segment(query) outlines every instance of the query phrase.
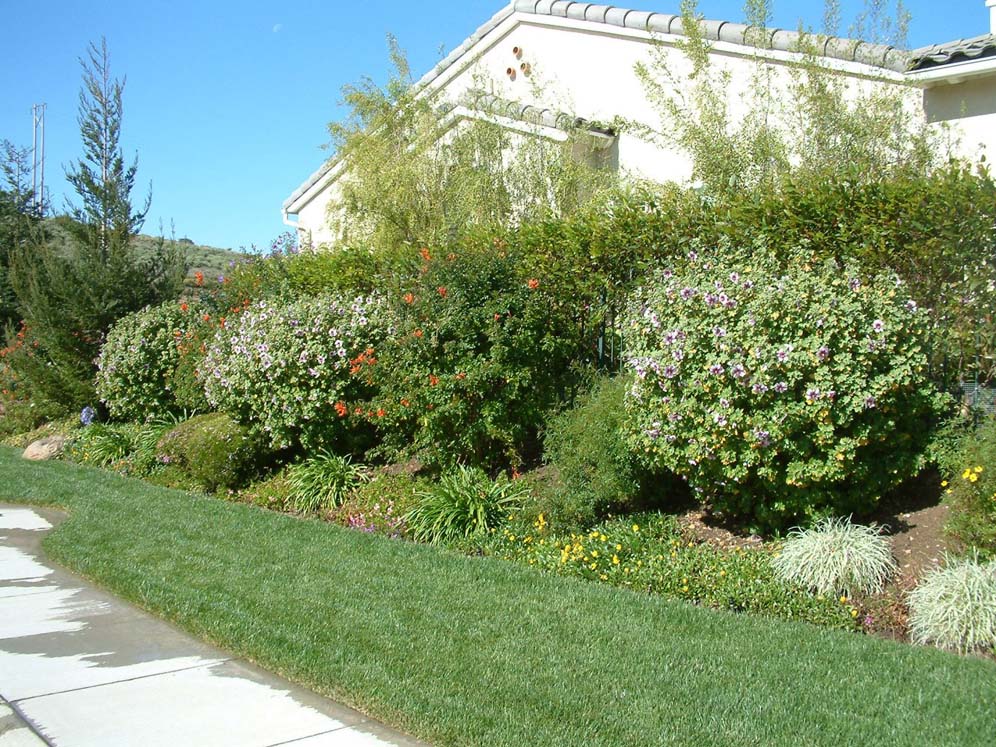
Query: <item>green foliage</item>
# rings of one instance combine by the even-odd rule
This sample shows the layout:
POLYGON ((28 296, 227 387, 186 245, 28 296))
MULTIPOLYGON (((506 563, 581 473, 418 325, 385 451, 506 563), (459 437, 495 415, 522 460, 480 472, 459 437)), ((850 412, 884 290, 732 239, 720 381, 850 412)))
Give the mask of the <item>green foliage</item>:
MULTIPOLYGON (((51 421, 55 420, 63 414, 63 408, 54 407, 47 403, 38 403, 30 400, 13 397, 9 393, 2 396, 3 414, 0 418, 0 438, 5 445, 24 448, 32 441, 55 432, 51 430, 51 421), (32 437, 36 430, 45 431, 36 437, 32 437)), ((0 372, 4 367, 0 366, 0 372)))
POLYGON ((177 465, 209 492, 219 489, 232 489, 244 486, 254 476, 265 468, 268 456, 263 441, 246 427, 239 424, 223 413, 212 413, 193 417, 175 426, 162 435, 157 444, 160 460, 166 464, 177 465))
POLYGON ((908 601, 910 610, 909 625, 913 641, 922 644, 932 644, 940 648, 966 653, 980 649, 992 652, 996 649, 996 562, 980 563, 976 557, 958 561, 948 560, 944 567, 935 568, 909 593, 908 601))
POLYGON ((834 596, 840 594, 849 597, 855 594, 872 594, 880 591, 896 571, 897 565, 892 553, 890 540, 883 536, 880 528, 854 524, 849 519, 830 517, 805 530, 793 529, 773 564, 776 574, 786 582, 798 584, 819 594, 834 596))
POLYGON ((39 210, 38 201, 28 180, 31 171, 29 164, 30 149, 20 148, 5 139, 0 141, 0 209, 0 329, 17 322, 20 318, 16 306, 16 298, 9 279, 9 264, 11 253, 39 239, 37 228, 39 210))
POLYGON ((79 118, 84 155, 66 174, 81 200, 67 225, 73 241, 68 255, 49 245, 20 246, 11 256, 11 281, 33 345, 29 355, 18 358, 21 376, 35 398, 62 405, 68 412, 93 401, 93 364, 103 338, 113 322, 124 315, 176 295, 185 269, 181 258, 164 244, 148 259, 139 259, 131 243, 141 226, 149 204, 135 212, 129 199, 136 175, 136 162, 126 168, 119 144, 123 85, 110 77, 106 44, 99 48, 92 44, 83 65, 83 88, 81 92, 79 118))
POLYGON ((420 272, 391 298, 393 335, 383 345, 374 374, 379 390, 371 409, 377 413, 377 424, 389 453, 414 451, 428 464, 468 463, 492 470, 536 456, 537 432, 546 411, 559 402, 575 380, 570 367, 579 346, 580 329, 572 319, 572 302, 547 285, 547 275, 524 276, 515 256, 503 249, 463 246, 440 258, 423 249, 420 272))
POLYGON ((176 425, 175 420, 159 416, 140 424, 108 424, 94 423, 79 430, 70 446, 69 458, 76 462, 113 469, 118 472, 147 478, 161 470, 162 464, 158 443, 164 434, 176 425))
POLYGON ((200 327, 205 324, 202 310, 185 303, 170 301, 130 314, 117 321, 108 334, 97 362, 97 395, 105 402, 112 417, 124 420, 142 421, 168 413, 182 411, 186 403, 178 402, 170 387, 181 358, 181 346, 196 336, 200 327))
POLYGON ((115 426, 95 423, 85 428, 74 442, 69 457, 78 463, 107 467, 124 459, 136 449, 137 443, 135 429, 130 426, 115 426))
POLYGON ((367 478, 367 470, 364 465, 352 462, 351 456, 341 456, 320 449, 317 453, 290 467, 288 471, 288 481, 290 489, 290 501, 295 510, 304 513, 313 513, 325 511, 338 507, 352 490, 367 478))
POLYGON ((770 187, 775 173, 787 166, 789 157, 786 144, 772 116, 773 103, 770 90, 772 71, 757 60, 757 68, 751 88, 754 107, 742 118, 735 118, 731 111, 729 91, 734 87, 731 70, 714 64, 710 56, 710 45, 702 33, 694 0, 682 0, 681 8, 683 39, 677 46, 684 59, 680 60, 661 42, 653 46, 650 64, 637 63, 636 73, 644 87, 649 101, 660 117, 661 125, 658 130, 646 123, 634 123, 637 133, 669 149, 676 145, 691 157, 694 177, 711 193, 718 195, 737 194, 751 189, 770 187))
POLYGON ((772 551, 767 549, 746 549, 722 550, 693 541, 683 535, 675 517, 656 514, 642 514, 604 522, 583 533, 557 534, 540 518, 528 525, 514 524, 493 535, 484 545, 488 553, 557 574, 610 584, 646 593, 658 594, 717 609, 752 613, 808 622, 844 630, 856 628, 857 608, 829 597, 812 595, 780 580, 772 567, 772 551))
POLYGON ((935 342, 932 360, 935 372, 970 377, 977 373, 983 380, 996 376, 996 321, 990 311, 996 304, 996 185, 988 171, 952 164, 927 176, 905 174, 886 179, 846 181, 831 177, 790 179, 776 191, 717 204, 711 221, 720 225, 705 229, 706 236, 716 231, 735 245, 748 245, 758 240, 778 255, 786 257, 801 243, 822 257, 857 261, 866 273, 893 271, 903 279, 910 297, 922 307, 932 309, 935 324, 944 331, 935 342))
POLYGON ((676 276, 668 270, 633 298, 626 328, 629 364, 635 374, 627 408, 632 446, 650 466, 682 475, 696 494, 714 510, 772 529, 825 514, 868 513, 883 492, 920 471, 932 424, 943 411, 947 398, 937 393, 927 378, 928 319, 892 276, 862 277, 854 266, 814 260, 800 253, 785 267, 764 251, 752 255, 725 250, 692 255, 676 276))
POLYGON ((983 558, 996 558, 996 419, 987 418, 974 432, 970 431, 962 437, 959 448, 951 453, 941 465, 947 477, 946 483, 945 502, 950 509, 944 530, 959 542, 966 550, 971 548, 983 558))
POLYGON ((544 437, 544 460, 558 472, 560 483, 557 488, 542 495, 541 509, 554 527, 581 528, 590 526, 611 512, 626 512, 669 496, 658 496, 659 492, 666 489, 664 481, 660 481, 642 467, 627 444, 625 434, 624 396, 628 383, 625 377, 599 379, 589 393, 579 399, 576 405, 552 418, 546 426, 544 437))
POLYGON ((288 471, 284 469, 260 481, 252 483, 248 486, 236 492, 234 496, 237 500, 258 506, 278 511, 285 511, 290 510, 292 503, 292 488, 288 476, 288 471))
POLYGON ((443 475, 437 483, 418 493, 415 506, 403 517, 413 540, 435 544, 485 534, 501 523, 509 512, 521 506, 525 493, 523 487, 507 480, 503 475, 493 481, 480 469, 460 465, 455 470, 443 475))
POLYGON ((294 293, 313 295, 332 293, 351 295, 371 294, 383 281, 388 269, 382 258, 369 249, 343 246, 331 251, 303 251, 287 260, 285 264, 289 285, 294 293))
MULTIPOLYGON (((656 44, 650 63, 637 65, 637 74, 662 123, 658 129, 645 123, 631 123, 639 133, 653 141, 682 148, 692 159, 693 176, 711 196, 728 196, 773 190, 788 176, 807 179, 816 176, 838 181, 874 181, 888 174, 927 174, 938 161, 939 139, 916 114, 919 92, 883 74, 861 88, 819 52, 827 38, 803 33, 796 50, 802 58, 795 66, 776 66, 764 61, 764 51, 771 43, 761 31, 769 21, 770 3, 760 0, 747 3, 748 21, 757 49, 751 79, 736 103, 748 103, 747 111, 737 116, 729 93, 742 85, 720 56, 711 55, 712 44, 704 36, 694 0, 683 0, 681 8, 683 37, 675 52, 663 43, 656 44)), ((882 27, 886 17, 881 6, 866 12, 856 31, 882 27)), ((894 28, 902 33, 902 10, 894 28)))
POLYGON ((339 451, 358 448, 368 429, 361 418, 346 417, 354 413, 354 404, 370 395, 369 372, 376 363, 375 350, 382 336, 381 303, 376 297, 349 299, 333 296, 320 296, 284 303, 261 300, 220 330, 209 347, 200 373, 210 404, 251 425, 276 449, 300 445, 309 450, 339 443, 339 451))
POLYGON ((373 475, 371 479, 359 485, 343 503, 332 514, 332 519, 339 524, 365 532, 382 534, 392 538, 400 538, 408 535, 404 516, 414 508, 418 500, 418 493, 426 489, 426 481, 406 473, 394 474, 381 472, 373 475))
POLYGON ((463 121, 450 128, 444 104, 432 91, 412 85, 408 62, 393 38, 389 38, 393 74, 382 88, 368 78, 343 88, 343 102, 350 112, 345 120, 328 125, 336 160, 348 164, 338 183, 341 199, 331 206, 330 221, 340 240, 347 245, 366 245, 389 257, 400 248, 446 245, 472 227, 496 227, 526 217, 569 214, 612 177, 572 159, 570 143, 553 143, 535 134, 519 135, 481 118, 463 121), (507 158, 514 147, 515 159, 507 158))

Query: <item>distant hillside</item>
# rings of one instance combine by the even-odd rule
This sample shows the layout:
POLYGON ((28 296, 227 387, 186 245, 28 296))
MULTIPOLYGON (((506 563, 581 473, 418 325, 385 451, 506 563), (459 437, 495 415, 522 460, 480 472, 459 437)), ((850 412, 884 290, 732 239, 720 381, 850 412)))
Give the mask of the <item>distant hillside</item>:
MULTIPOLYGON (((232 250, 197 244, 186 238, 179 238, 175 240, 176 246, 184 252, 189 266, 188 277, 192 277, 197 272, 201 272, 207 277, 211 278, 228 273, 231 262, 245 259, 247 255, 232 250)), ((44 220, 44 226, 54 244, 65 246, 69 243, 66 223, 71 220, 65 215, 44 220)), ((134 239, 139 252, 151 252, 159 244, 160 238, 142 234, 134 239)))

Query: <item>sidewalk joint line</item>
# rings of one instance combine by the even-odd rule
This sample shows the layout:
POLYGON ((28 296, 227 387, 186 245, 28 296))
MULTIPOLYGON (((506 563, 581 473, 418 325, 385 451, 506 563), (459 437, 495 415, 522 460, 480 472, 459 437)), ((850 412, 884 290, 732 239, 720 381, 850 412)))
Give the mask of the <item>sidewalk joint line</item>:
POLYGON ((16 702, 26 702, 35 699, 110 686, 121 683, 136 681, 169 674, 213 666, 233 661, 233 657, 212 660, 201 663, 169 670, 130 677, 107 682, 41 694, 16 699, 16 702))

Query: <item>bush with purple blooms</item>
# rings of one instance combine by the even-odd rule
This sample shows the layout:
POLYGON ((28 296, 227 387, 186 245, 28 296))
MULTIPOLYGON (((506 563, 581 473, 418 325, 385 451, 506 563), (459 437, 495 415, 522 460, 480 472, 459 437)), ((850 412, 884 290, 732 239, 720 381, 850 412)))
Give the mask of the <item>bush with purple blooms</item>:
POLYGON ((279 449, 301 445, 307 452, 322 447, 348 451, 355 427, 367 427, 363 420, 352 417, 359 402, 370 396, 370 368, 376 364, 375 350, 382 337, 381 304, 375 296, 346 299, 334 296, 320 296, 279 304, 264 300, 256 303, 217 333, 200 370, 209 404, 262 432, 270 446, 279 449))
POLYGON ((769 256, 718 250, 690 256, 678 274, 667 271, 634 295, 626 323, 628 363, 633 375, 626 406, 630 443, 650 467, 669 469, 682 476, 703 502, 715 512, 744 519, 768 530, 828 514, 867 513, 882 493, 919 471, 931 427, 948 400, 929 383, 927 372, 928 315, 909 299, 895 277, 861 278, 852 267, 816 260, 799 251, 784 265, 769 256))
POLYGON ((117 321, 111 329, 97 359, 96 391, 114 419, 141 422, 183 409, 176 401, 171 385, 173 375, 181 359, 181 344, 204 324, 203 310, 196 302, 184 303, 169 301, 128 315, 117 321))

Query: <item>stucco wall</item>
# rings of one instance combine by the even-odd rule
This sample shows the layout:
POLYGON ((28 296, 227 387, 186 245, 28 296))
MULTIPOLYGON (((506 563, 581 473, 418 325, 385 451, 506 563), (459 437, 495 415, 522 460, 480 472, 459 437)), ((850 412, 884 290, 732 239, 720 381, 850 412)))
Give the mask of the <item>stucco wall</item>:
POLYGON ((976 161, 984 154, 990 162, 996 155, 996 86, 993 77, 984 77, 953 84, 939 84, 923 91, 923 104, 928 123, 940 127, 947 127, 958 140, 957 147, 959 155, 976 161))
MULTIPOLYGON (((514 13, 481 39, 470 52, 428 84, 454 102, 469 89, 484 89, 506 99, 574 114, 595 121, 608 122, 618 117, 661 128, 661 121, 634 69, 638 62, 649 63, 655 48, 665 57, 672 78, 680 87, 691 69, 684 52, 676 46, 684 37, 656 36, 637 30, 543 15, 514 13), (528 65, 529 73, 522 72, 521 65, 528 65)), ((988 85, 942 86, 925 91, 903 85, 903 75, 853 62, 827 61, 844 74, 854 95, 884 86, 906 95, 912 117, 924 117, 924 110, 931 122, 954 121, 964 130, 963 144, 994 139, 996 103, 988 85)), ((727 92, 730 115, 736 120, 752 109, 758 69, 764 69, 777 98, 789 111, 794 103, 789 87, 799 57, 785 52, 767 51, 763 63, 752 48, 714 41, 710 51, 714 70, 728 76, 727 92)), ((617 144, 619 169, 623 174, 660 181, 686 182, 691 176, 690 159, 675 147, 661 147, 624 133, 617 144)), ((311 230, 317 243, 331 238, 324 220, 327 203, 334 198, 334 189, 327 189, 299 211, 298 225, 311 230)))

